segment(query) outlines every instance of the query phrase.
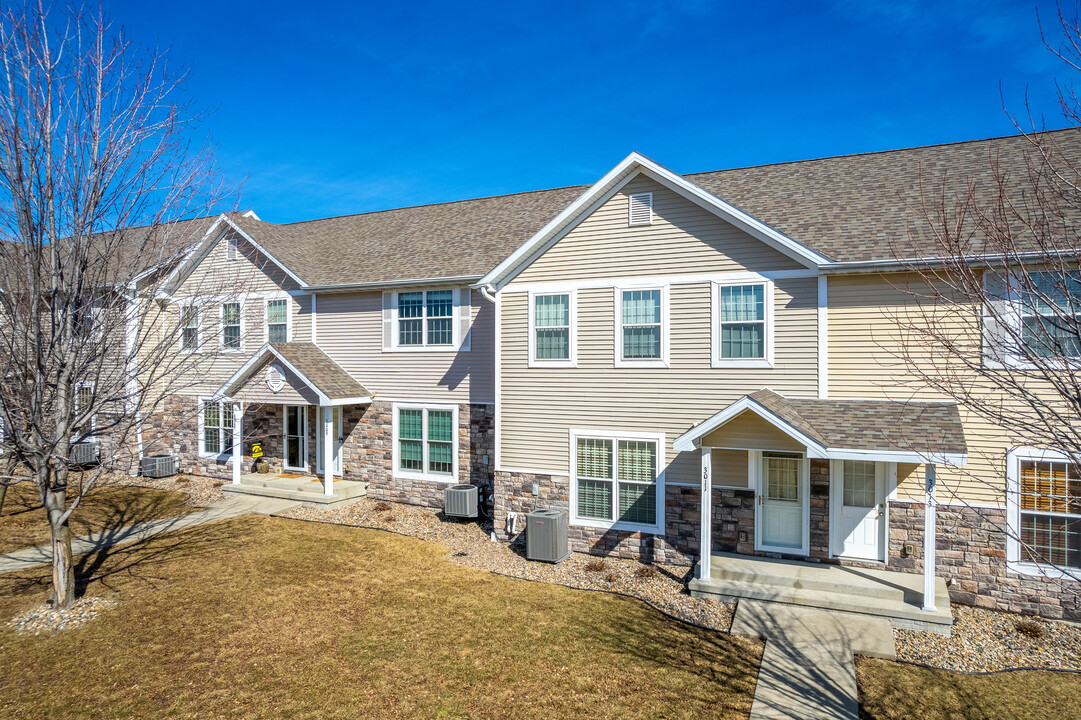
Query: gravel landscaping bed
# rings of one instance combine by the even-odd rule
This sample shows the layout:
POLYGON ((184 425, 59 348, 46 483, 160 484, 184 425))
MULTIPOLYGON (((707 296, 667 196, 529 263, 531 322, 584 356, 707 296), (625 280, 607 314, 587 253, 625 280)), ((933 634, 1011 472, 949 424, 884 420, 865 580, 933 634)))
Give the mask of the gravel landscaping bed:
POLYGON ((989 672, 1014 668, 1035 668, 1081 670, 1081 625, 958 605, 953 605, 954 621, 951 637, 930 633, 901 630, 894 630, 895 646, 899 660, 914 662, 945 669, 972 672, 989 672))
POLYGON ((620 593, 641 599, 663 612, 686 622, 725 632, 730 628, 734 606, 717 600, 692 598, 685 592, 685 583, 692 568, 664 564, 648 565, 632 560, 603 558, 576 552, 559 564, 526 561, 522 548, 492 541, 489 537, 491 525, 465 521, 443 520, 438 510, 361 498, 357 503, 344 508, 329 510, 302 507, 283 513, 281 517, 388 530, 442 544, 453 562, 516 578, 591 590, 620 593))
POLYGON ((194 475, 179 474, 164 478, 134 477, 124 474, 117 473, 109 476, 103 484, 125 485, 150 488, 180 492, 189 496, 185 504, 192 507, 202 508, 225 499, 225 495, 220 488, 226 482, 220 479, 194 475))
POLYGON ((100 596, 92 596, 78 599, 72 608, 67 610, 56 609, 47 603, 36 606, 7 622, 17 633, 38 635, 44 632, 50 633, 80 627, 96 617, 104 611, 117 605, 116 601, 100 596))

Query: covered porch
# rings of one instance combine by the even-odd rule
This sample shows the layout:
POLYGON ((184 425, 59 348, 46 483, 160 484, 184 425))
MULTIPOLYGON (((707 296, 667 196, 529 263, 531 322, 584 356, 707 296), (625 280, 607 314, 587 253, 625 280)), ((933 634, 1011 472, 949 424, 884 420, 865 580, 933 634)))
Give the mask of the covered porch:
POLYGON ((743 397, 674 441, 676 451, 698 451, 701 459, 700 548, 693 593, 750 598, 877 614, 915 622, 917 616, 930 623, 950 608, 944 582, 935 575, 935 522, 937 467, 942 464, 963 465, 968 457, 957 406, 952 403, 787 398, 767 389, 743 397), (904 527, 905 535, 920 542, 891 543, 891 507, 904 527), (917 518, 922 528, 910 527, 917 518))
POLYGON ((291 342, 265 345, 221 387, 216 395, 232 405, 232 484, 222 490, 322 503, 339 503, 365 495, 366 483, 346 480, 343 453, 346 431, 342 408, 347 406, 370 405, 371 393, 313 343, 291 342), (246 405, 271 405, 281 408, 280 426, 266 438, 245 430, 242 424, 246 405), (277 472, 246 472, 245 459, 252 466, 265 456, 270 445, 280 449, 280 467, 277 472), (314 408, 314 434, 309 428, 314 408))

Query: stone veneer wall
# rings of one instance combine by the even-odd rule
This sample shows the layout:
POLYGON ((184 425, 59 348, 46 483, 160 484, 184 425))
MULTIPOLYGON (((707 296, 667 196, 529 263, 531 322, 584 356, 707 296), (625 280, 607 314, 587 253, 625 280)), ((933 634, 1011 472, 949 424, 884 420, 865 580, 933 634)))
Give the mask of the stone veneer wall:
MULTIPOLYGON (((954 602, 988 608, 1081 621, 1081 582, 1006 572, 1005 511, 1001 509, 939 506, 936 518, 936 573, 952 582, 948 592, 954 602)), ((568 537, 574 551, 688 565, 696 562, 700 540, 699 488, 667 485, 664 536, 571 525, 568 537)), ((506 522, 508 512, 527 513, 536 508, 569 508, 569 477, 499 471, 495 473, 495 529, 500 538, 511 542, 521 537, 526 525, 522 517, 516 535, 507 533, 506 522), (534 482, 538 488, 537 496, 531 491, 534 482)), ((750 490, 713 488, 713 551, 784 557, 775 553, 758 553, 754 547, 755 493, 750 490)), ((923 504, 893 501, 889 503, 889 532, 886 568, 900 572, 923 573, 923 504), (913 553, 905 554, 904 545, 911 544, 913 553)), ((810 480, 810 560, 820 562, 839 563, 829 557, 829 461, 812 460, 810 480)), ((843 566, 881 568, 884 564, 845 560, 843 566)))
MULTIPOLYGON (((344 479, 369 483, 368 496, 380 499, 442 508, 445 482, 400 479, 392 476, 393 446, 393 407, 391 402, 375 401, 369 405, 344 406, 342 410, 342 466, 344 479)), ((172 454, 177 456, 179 471, 231 480, 231 461, 199 456, 198 399, 193 396, 174 395, 166 399, 162 410, 143 419, 144 454, 172 454)), ((491 459, 494 441, 494 410, 491 405, 463 405, 459 407, 459 481, 490 488, 492 484, 491 459)), ((272 473, 283 468, 283 407, 275 404, 250 404, 245 409, 243 425, 244 435, 244 472, 250 472, 255 462, 249 455, 251 442, 260 441, 272 473)), ((308 407, 307 412, 309 472, 314 474, 318 464, 318 432, 322 429, 319 407, 308 407)))

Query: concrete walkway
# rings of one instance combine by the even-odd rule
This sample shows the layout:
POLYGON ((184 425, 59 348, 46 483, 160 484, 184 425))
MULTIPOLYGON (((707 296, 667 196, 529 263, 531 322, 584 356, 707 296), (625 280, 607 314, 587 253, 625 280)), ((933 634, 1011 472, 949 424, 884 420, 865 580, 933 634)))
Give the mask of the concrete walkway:
POLYGON ((796 720, 857 719, 859 715, 857 689, 853 653, 895 660, 892 629, 888 620, 859 615, 826 611, 785 604, 741 600, 734 615, 731 633, 761 638, 766 641, 750 716, 751 720, 796 720))
MULTIPOLYGON (((199 511, 183 515, 140 523, 117 529, 112 529, 72 539, 73 557, 116 545, 125 544, 166 532, 179 530, 209 522, 228 519, 250 514, 268 515, 285 511, 301 504, 297 501, 261 497, 243 496, 224 500, 199 511)), ((0 556, 0 574, 7 573, 50 562, 52 558, 51 545, 45 545, 0 556)))

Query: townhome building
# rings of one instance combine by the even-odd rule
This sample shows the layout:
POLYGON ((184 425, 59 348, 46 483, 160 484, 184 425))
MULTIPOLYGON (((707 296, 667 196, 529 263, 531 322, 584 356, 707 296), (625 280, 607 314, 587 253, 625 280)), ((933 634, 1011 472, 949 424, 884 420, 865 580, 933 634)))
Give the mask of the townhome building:
MULTIPOLYGON (((329 502, 350 482, 373 498, 438 507, 449 484, 474 483, 491 502, 496 540, 515 541, 525 529, 525 515, 538 507, 567 509, 573 550, 695 567, 690 591, 700 595, 759 597, 751 579, 724 574, 743 558, 907 575, 922 593, 920 620, 948 622, 949 601, 1081 619, 1076 571, 1081 568, 1081 480, 1064 447, 1024 447, 953 399, 916 383, 897 318, 918 302, 906 289, 923 248, 914 238, 922 186, 945 181, 952 193, 993 191, 995 170, 1025 170, 1030 143, 1022 136, 684 175, 634 152, 593 184, 286 224, 263 222, 253 213, 223 215, 161 285, 156 298, 179 328, 177 352, 207 355, 201 371, 144 420, 143 453, 173 453, 184 471, 217 476, 240 487, 251 484, 255 460, 267 460, 274 474, 319 478, 329 502)), ((1055 141, 1072 157, 1081 158, 1077 133, 1061 131, 1055 141)))

